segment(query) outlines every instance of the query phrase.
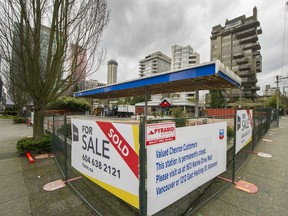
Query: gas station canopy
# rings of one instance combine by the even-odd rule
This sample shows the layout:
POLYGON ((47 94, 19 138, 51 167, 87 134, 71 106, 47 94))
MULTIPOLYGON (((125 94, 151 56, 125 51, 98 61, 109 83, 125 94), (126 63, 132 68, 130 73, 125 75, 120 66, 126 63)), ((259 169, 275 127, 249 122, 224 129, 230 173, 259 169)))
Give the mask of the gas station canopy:
POLYGON ((241 78, 231 70, 218 60, 216 61, 174 71, 160 73, 155 75, 140 78, 124 82, 112 84, 92 89, 77 92, 73 93, 75 97, 81 97, 103 99, 136 96, 145 95, 145 93, 150 94, 157 94, 179 92, 189 92, 199 90, 207 90, 231 88, 240 88, 241 82, 241 78))

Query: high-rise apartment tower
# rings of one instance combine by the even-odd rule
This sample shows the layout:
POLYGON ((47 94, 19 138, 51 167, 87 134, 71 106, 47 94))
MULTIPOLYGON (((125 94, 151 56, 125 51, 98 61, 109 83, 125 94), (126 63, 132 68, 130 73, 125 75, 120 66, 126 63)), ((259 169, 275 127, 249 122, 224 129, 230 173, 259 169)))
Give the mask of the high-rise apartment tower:
POLYGON ((112 84, 117 82, 117 70, 118 64, 114 59, 110 59, 112 60, 109 60, 107 64, 108 64, 108 69, 107 80, 107 84, 112 84))
POLYGON ((170 71, 171 67, 171 58, 162 53, 163 52, 158 51, 158 52, 153 53, 145 57, 145 59, 139 61, 139 69, 140 77, 153 75, 159 73, 167 71, 170 71))
MULTIPOLYGON (((196 65, 200 63, 200 55, 196 52, 194 52, 193 48, 189 45, 185 46, 174 45, 171 49, 171 70, 176 70, 181 68, 185 68, 191 66, 196 65)), ((179 97, 180 101, 181 100, 187 101, 190 98, 195 98, 195 92, 182 92, 180 93, 175 93, 174 92, 173 97, 179 97)))
POLYGON ((192 47, 189 45, 183 47, 178 45, 173 45, 175 46, 172 46, 171 66, 171 69, 174 70, 182 68, 185 68, 190 66, 195 65, 200 63, 200 55, 196 52, 194 52, 192 47))
MULTIPOLYGON (((260 53, 261 47, 258 40, 258 35, 262 33, 257 15, 257 8, 253 7, 253 15, 249 17, 243 15, 231 20, 226 20, 224 28, 220 24, 212 27, 211 38, 211 51, 210 56, 211 60, 220 59, 223 63, 229 67, 242 78, 242 82, 241 86, 242 90, 242 95, 246 98, 253 99, 257 96, 256 91, 261 89, 257 84, 257 73, 262 72, 262 57, 260 53)), ((230 91, 230 94, 226 95, 228 97, 232 100, 239 97, 239 92, 234 91, 230 91)))

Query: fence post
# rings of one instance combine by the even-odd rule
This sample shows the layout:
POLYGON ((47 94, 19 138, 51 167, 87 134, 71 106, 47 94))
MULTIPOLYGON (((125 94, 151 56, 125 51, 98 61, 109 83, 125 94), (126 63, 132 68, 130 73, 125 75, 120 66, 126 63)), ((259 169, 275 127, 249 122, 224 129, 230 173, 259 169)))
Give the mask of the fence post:
POLYGON ((254 152, 255 146, 255 138, 256 134, 255 136, 256 133, 255 131, 256 127, 255 126, 256 122, 255 124, 256 120, 256 110, 253 110, 253 121, 252 136, 252 154, 254 152))
POLYGON ((52 122, 53 120, 52 125, 52 131, 53 129, 52 134, 52 152, 55 153, 56 152, 55 149, 56 149, 55 146, 55 116, 53 113, 52 118, 52 122))
POLYGON ((280 119, 279 114, 279 109, 277 109, 277 127, 279 127, 279 117, 280 119))
POLYGON ((233 160, 232 176, 232 181, 234 184, 235 180, 235 168, 236 164, 235 166, 236 160, 236 140, 237 124, 237 110, 235 111, 234 120, 234 141, 233 139, 234 145, 233 160))
POLYGON ((67 169, 68 158, 67 147, 67 119, 65 114, 64 117, 64 147, 65 151, 64 156, 64 170, 65 180, 69 179, 68 178, 67 169))
POLYGON ((140 158, 139 157, 140 168, 139 175, 140 173, 139 186, 139 203, 140 215, 142 216, 146 216, 147 212, 147 207, 146 188, 146 145, 145 141, 146 129, 146 119, 145 117, 141 117, 140 120, 140 131, 139 135, 140 135, 139 139, 140 143, 140 150, 139 154, 140 158))

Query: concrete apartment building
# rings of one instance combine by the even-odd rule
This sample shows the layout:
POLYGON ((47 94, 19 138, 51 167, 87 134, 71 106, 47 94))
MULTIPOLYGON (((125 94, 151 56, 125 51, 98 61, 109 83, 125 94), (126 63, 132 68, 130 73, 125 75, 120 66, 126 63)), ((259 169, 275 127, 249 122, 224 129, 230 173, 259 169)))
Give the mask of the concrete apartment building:
MULTIPOLYGON (((174 67, 172 67, 171 62, 171 58, 165 55, 159 51, 151 54, 145 57, 145 59, 139 61, 139 68, 140 76, 143 77, 149 76, 168 71, 191 66, 198 63, 200 58, 198 53, 194 53, 191 46, 182 47, 176 45, 172 47, 172 58, 174 63, 174 67), (175 50, 175 54, 173 54, 173 50, 175 50)), ((169 109, 173 107, 181 107, 187 116, 191 116, 195 115, 195 103, 189 101, 184 97, 191 93, 182 93, 166 94, 157 94, 151 95, 151 100, 147 104, 147 112, 149 115, 153 115, 156 113, 161 113, 165 115, 169 114, 169 109), (163 102, 170 105, 162 107, 163 102), (180 96, 182 94, 185 96, 180 96), (173 96, 173 98, 170 97, 173 96)), ((136 111, 138 113, 143 113, 144 111, 145 102, 135 103, 136 111)), ((194 92, 192 92, 193 96, 194 98, 194 92)))
MULTIPOLYGON (((193 48, 189 45, 185 46, 174 45, 171 49, 171 70, 176 70, 182 68, 186 68, 200 63, 200 55, 196 52, 194 52, 193 48)), ((190 98, 195 98, 195 92, 182 92, 180 93, 176 93, 172 94, 173 98, 177 98, 177 97, 181 100, 186 101, 190 98)))
POLYGON ((171 60, 171 69, 174 70, 191 66, 195 65, 200 63, 200 56, 196 51, 195 53, 193 49, 190 45, 184 46, 174 45, 173 47, 172 45, 171 60))
POLYGON ((139 72, 140 77, 154 75, 158 73, 169 71, 170 71, 171 67, 171 58, 159 51, 156 52, 151 54, 147 56, 142 60, 139 61, 139 72))
MULTIPOLYGON (((272 87, 269 85, 265 85, 265 90, 263 92, 263 96, 267 97, 276 96, 277 94, 277 87, 272 87)), ((282 94, 279 87, 278 86, 278 90, 280 97, 282 94)))
MULTIPOLYGON (((231 20, 226 20, 224 28, 220 24, 212 27, 211 38, 211 50, 210 57, 211 61, 219 58, 223 63, 229 67, 242 78, 242 96, 249 99, 254 99, 258 96, 256 92, 261 89, 257 84, 257 73, 262 72, 262 57, 260 53, 261 47, 258 40, 258 35, 262 33, 257 15, 257 8, 253 7, 253 15, 249 17, 243 15, 231 20)), ((226 92, 226 96, 232 102, 238 99, 240 94, 238 90, 231 90, 226 92)))

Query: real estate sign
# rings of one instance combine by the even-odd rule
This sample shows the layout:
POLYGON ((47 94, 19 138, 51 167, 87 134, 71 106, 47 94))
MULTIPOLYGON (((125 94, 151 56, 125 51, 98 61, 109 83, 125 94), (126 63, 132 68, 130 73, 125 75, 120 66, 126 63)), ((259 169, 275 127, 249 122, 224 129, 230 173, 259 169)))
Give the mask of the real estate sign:
POLYGON ((253 119, 253 110, 237 110, 236 127, 236 148, 235 152, 236 154, 252 140, 253 119))
POLYGON ((139 126, 90 120, 72 119, 71 125, 72 135, 72 166, 92 181, 104 188, 133 206, 139 209, 139 185, 138 172, 139 126))

